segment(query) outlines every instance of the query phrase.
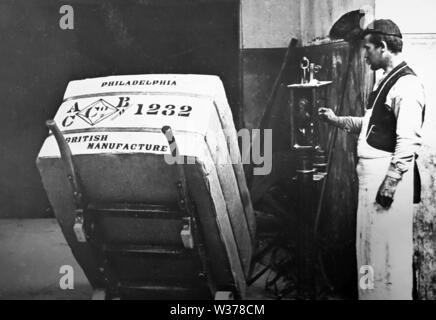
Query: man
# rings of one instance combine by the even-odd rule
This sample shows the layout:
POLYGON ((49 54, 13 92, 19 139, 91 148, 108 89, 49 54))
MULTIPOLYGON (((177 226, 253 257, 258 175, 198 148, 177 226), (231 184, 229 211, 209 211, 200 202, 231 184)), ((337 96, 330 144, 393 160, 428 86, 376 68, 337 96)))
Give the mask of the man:
POLYGON ((397 25, 390 20, 375 20, 362 34, 364 44, 366 61, 374 71, 384 69, 383 78, 378 81, 369 97, 369 102, 363 117, 339 117, 329 108, 319 108, 319 115, 321 119, 348 132, 359 133, 357 153, 359 158, 357 169, 359 181, 356 245, 357 255, 359 299, 411 299, 413 286, 412 264, 413 260, 413 217, 415 156, 421 144, 421 130, 424 119, 425 104, 423 88, 413 71, 402 58, 402 35, 397 25))

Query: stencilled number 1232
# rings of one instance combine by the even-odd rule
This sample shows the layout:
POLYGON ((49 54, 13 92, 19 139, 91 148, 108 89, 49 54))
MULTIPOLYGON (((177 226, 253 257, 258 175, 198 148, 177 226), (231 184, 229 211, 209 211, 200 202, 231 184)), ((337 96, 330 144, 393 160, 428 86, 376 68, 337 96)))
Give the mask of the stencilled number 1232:
MULTIPOLYGON (((163 106, 159 104, 150 104, 145 112, 146 115, 157 115, 172 116, 176 115, 180 117, 189 117, 192 110, 192 107, 188 105, 177 106, 170 104, 163 106)), ((138 108, 135 114, 136 115, 142 115, 143 113, 143 104, 138 104, 138 108)))

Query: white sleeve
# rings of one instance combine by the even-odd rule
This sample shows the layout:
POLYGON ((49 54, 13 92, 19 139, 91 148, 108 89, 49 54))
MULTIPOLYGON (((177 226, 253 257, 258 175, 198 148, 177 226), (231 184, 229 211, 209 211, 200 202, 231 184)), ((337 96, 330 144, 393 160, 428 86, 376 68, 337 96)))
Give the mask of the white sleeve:
POLYGON ((363 120, 363 117, 345 116, 341 116, 337 118, 339 118, 338 125, 339 127, 349 133, 355 133, 359 134, 361 132, 363 120))
POLYGON ((422 86, 416 76, 404 76, 397 81, 388 96, 395 115, 397 120, 396 133, 396 146, 387 175, 396 178, 400 178, 406 171, 410 170, 415 154, 421 146, 422 140, 421 133, 423 112, 425 105, 424 91, 422 86))

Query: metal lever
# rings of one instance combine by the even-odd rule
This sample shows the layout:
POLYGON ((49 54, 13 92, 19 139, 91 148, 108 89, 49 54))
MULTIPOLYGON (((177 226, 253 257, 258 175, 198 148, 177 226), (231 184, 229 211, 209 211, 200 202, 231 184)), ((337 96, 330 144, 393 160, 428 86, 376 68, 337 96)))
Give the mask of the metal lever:
POLYGON ((62 133, 54 120, 47 120, 46 125, 52 132, 57 142, 60 152, 62 161, 63 161, 65 170, 66 170, 68 180, 73 191, 73 196, 75 208, 75 222, 73 228, 78 242, 86 242, 86 234, 84 226, 84 222, 83 209, 84 207, 83 194, 81 190, 80 181, 75 169, 71 151, 68 144, 65 139, 62 133))
POLYGON ((194 214, 191 209, 191 205, 189 202, 189 197, 187 191, 187 185, 186 176, 183 165, 179 162, 184 162, 180 155, 176 141, 173 133, 171 127, 167 126, 163 126, 161 130, 164 134, 168 141, 172 157, 177 158, 176 162, 178 173, 179 179, 176 184, 178 193, 178 204, 180 209, 186 217, 183 218, 183 226, 180 235, 185 248, 189 248, 190 249, 194 248, 194 241, 192 221, 194 214))

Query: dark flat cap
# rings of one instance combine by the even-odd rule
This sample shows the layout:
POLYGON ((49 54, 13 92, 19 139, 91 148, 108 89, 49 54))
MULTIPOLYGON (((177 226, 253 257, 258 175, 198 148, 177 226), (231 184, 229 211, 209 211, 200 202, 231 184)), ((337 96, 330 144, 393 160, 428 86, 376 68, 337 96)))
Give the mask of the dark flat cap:
POLYGON ((402 34, 398 26, 392 21, 388 19, 378 19, 369 24, 367 28, 362 32, 362 38, 368 34, 378 34, 397 37, 402 38, 402 34))

